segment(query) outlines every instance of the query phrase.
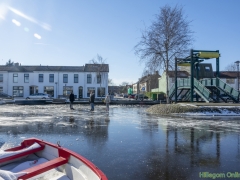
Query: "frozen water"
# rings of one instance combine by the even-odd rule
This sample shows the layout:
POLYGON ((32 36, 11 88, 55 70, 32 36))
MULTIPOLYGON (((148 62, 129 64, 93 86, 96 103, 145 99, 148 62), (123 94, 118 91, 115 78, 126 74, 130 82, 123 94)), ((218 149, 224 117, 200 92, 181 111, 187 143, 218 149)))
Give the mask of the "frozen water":
POLYGON ((75 110, 70 110, 69 103, 65 105, 46 105, 34 106, 0 105, 0 145, 5 149, 18 144, 25 138, 34 137, 54 143, 60 140, 61 145, 74 151, 82 155, 91 161, 96 165, 107 175, 109 179, 119 180, 126 179, 139 179, 143 180, 152 179, 201 179, 198 174, 201 172, 217 173, 239 172, 240 154, 240 124, 239 117, 197 116, 173 116, 175 117, 151 115, 145 113, 146 106, 110 106, 110 113, 106 112, 105 106, 95 106, 95 111, 91 112, 89 106, 79 105, 74 105, 75 110))

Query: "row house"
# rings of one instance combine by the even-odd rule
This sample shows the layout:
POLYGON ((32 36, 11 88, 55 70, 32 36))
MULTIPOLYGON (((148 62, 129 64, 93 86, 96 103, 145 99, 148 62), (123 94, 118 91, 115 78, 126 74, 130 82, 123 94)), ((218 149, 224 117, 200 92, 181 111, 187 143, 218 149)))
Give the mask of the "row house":
POLYGON ((85 66, 22 66, 17 63, 13 66, 0 66, 0 93, 4 93, 16 97, 25 98, 29 95, 36 93, 46 93, 51 95, 52 97, 57 98, 63 96, 69 96, 72 90, 77 98, 86 98, 90 96, 90 92, 94 92, 96 97, 106 96, 104 95, 108 93, 108 82, 109 64, 85 64, 85 66))
POLYGON ((149 74, 140 78, 138 82, 133 84, 132 86, 133 90, 134 95, 135 94, 139 92, 142 93, 146 92, 150 92, 152 90, 150 89, 157 88, 158 86, 158 79, 162 76, 160 76, 158 71, 154 71, 156 72, 153 74, 149 74))

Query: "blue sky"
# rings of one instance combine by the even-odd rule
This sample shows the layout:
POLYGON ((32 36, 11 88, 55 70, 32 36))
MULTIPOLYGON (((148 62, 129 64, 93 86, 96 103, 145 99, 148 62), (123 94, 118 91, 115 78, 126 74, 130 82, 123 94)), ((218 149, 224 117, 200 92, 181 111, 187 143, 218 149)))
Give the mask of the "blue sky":
MULTIPOLYGON (((219 50, 221 55, 220 60, 220 70, 224 70, 226 66, 240 59, 240 23, 239 19, 240 15, 240 1, 236 0, 203 0, 199 1, 187 0, 104 0, 43 0, 39 1, 25 0, 0 0, 0 65, 3 65, 10 59, 23 65, 58 65, 81 66, 88 62, 99 54, 106 60, 110 67, 109 78, 111 78, 116 85, 120 84, 124 81, 131 83, 137 81, 141 76, 145 65, 139 63, 139 58, 134 53, 134 47, 140 40, 141 34, 141 30, 151 25, 155 15, 159 13, 160 7, 167 4, 174 6, 177 4, 183 6, 185 15, 192 21, 191 26, 191 30, 195 32, 194 35, 193 49, 209 50, 219 50)), ((210 60, 213 64, 215 71, 215 61, 210 60)))

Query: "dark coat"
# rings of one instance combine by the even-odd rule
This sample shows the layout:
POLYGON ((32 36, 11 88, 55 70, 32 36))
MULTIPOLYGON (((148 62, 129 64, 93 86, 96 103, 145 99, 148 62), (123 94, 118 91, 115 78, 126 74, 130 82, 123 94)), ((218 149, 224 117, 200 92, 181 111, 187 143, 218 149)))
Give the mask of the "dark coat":
POLYGON ((89 97, 89 102, 92 103, 94 103, 95 98, 95 94, 91 94, 90 99, 89 97))
POLYGON ((75 99, 74 94, 72 92, 69 97, 69 98, 72 103, 75 99))

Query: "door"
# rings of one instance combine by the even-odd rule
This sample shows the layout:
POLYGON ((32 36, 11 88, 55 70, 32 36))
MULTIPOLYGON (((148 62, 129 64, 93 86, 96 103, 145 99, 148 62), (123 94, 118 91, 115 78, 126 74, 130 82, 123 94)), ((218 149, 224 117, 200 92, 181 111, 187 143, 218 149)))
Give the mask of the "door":
POLYGON ((79 88, 79 95, 78 93, 79 99, 82 98, 83 98, 83 87, 81 85, 79 88))
POLYGON ((29 89, 29 95, 33 94, 38 93, 38 86, 30 86, 29 89))
POLYGON ((34 87, 32 86, 28 87, 30 88, 29 92, 29 96, 30 95, 34 94, 34 87))

